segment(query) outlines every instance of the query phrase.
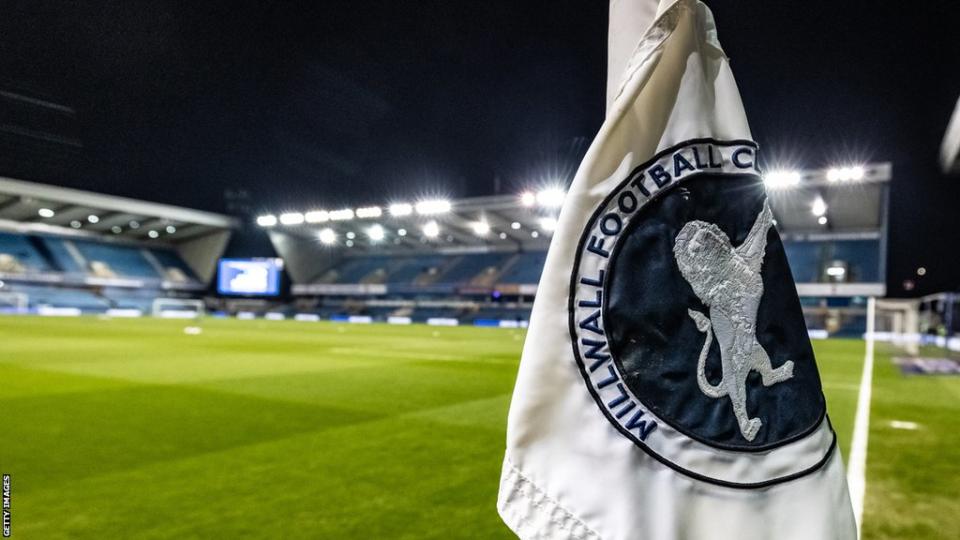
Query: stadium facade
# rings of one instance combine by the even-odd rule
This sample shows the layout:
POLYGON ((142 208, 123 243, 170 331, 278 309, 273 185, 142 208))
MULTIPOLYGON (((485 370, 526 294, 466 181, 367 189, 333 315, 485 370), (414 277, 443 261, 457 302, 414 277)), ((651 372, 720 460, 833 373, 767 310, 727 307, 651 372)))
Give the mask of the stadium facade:
MULTIPOLYGON (((303 208, 258 216, 257 225, 267 232, 291 284, 278 298, 249 295, 219 297, 211 292, 218 260, 241 221, 224 215, 0 178, 0 298, 7 311, 58 314, 101 313, 137 315, 157 311, 157 299, 205 300, 207 309, 227 315, 375 322, 525 326, 564 193, 560 185, 518 194, 454 200, 385 201, 354 208, 303 208)), ((882 163, 818 170, 768 172, 765 180, 779 231, 788 256, 810 329, 821 335, 860 335, 866 326, 866 297, 884 297, 890 164, 882 163)))

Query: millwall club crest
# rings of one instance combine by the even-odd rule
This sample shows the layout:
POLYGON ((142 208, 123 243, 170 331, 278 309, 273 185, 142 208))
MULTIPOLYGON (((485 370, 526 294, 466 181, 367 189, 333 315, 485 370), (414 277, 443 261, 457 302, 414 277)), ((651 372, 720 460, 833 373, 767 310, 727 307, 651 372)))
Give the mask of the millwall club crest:
POLYGON ((778 367, 773 368, 769 357, 756 338, 757 312, 763 292, 761 272, 768 231, 772 224, 772 215, 769 205, 765 203, 743 244, 734 249, 728 236, 716 225, 698 221, 688 222, 677 235, 673 250, 680 271, 698 297, 710 311, 710 316, 690 308, 689 313, 700 331, 705 333, 707 337, 697 363, 697 382, 702 392, 711 398, 729 397, 742 435, 747 441, 753 441, 762 423, 759 418, 749 418, 746 407, 746 391, 747 377, 751 371, 759 372, 764 387, 792 378, 793 361, 788 360, 778 367), (722 378, 718 384, 711 384, 706 377, 705 364, 709 353, 714 326, 720 349, 722 378))
POLYGON ((827 417, 820 382, 797 294, 757 166, 757 145, 749 141, 693 140, 661 152, 651 160, 633 169, 596 209, 581 238, 571 281, 569 313, 574 352, 588 389, 610 423, 636 445, 666 465, 696 479, 736 487, 760 487, 800 477, 823 466, 837 445, 827 417))

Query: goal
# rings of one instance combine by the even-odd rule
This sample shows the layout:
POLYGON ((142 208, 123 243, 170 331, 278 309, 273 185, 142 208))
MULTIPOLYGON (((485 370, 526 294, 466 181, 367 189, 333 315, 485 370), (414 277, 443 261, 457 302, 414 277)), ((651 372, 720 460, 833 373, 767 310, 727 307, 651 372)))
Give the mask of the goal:
POLYGON ((157 298, 152 302, 151 314, 155 317, 164 318, 187 319, 192 319, 201 317, 205 312, 203 300, 191 299, 169 298, 157 298))
POLYGON ((27 293, 13 292, 4 291, 6 292, 0 292, 0 313, 27 313, 29 306, 29 299, 27 293))

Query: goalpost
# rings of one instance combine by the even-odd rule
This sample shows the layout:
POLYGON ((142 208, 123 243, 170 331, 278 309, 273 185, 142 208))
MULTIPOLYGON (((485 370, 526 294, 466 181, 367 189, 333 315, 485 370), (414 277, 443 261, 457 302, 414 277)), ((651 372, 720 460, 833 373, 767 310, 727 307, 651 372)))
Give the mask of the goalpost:
POLYGON ((0 313, 24 313, 28 312, 29 306, 29 298, 26 293, 16 292, 8 292, 0 292, 0 313))
POLYGON ((151 313, 154 317, 164 318, 187 319, 194 319, 203 316, 205 312, 204 304, 202 300, 192 299, 170 298, 157 298, 152 302, 151 313))

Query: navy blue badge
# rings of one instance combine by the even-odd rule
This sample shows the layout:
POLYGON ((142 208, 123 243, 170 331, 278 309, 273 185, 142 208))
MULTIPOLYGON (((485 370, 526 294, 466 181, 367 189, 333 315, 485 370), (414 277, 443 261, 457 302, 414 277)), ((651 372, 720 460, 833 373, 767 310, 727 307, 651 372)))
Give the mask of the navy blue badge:
POLYGON ((835 438, 826 416, 820 381, 797 293, 756 164, 756 145, 749 141, 694 140, 667 150, 637 168, 599 205, 581 239, 571 284, 570 324, 575 354, 588 387, 604 414, 618 430, 660 461, 695 478, 738 487, 759 487, 805 475, 824 464, 835 446, 835 438))

